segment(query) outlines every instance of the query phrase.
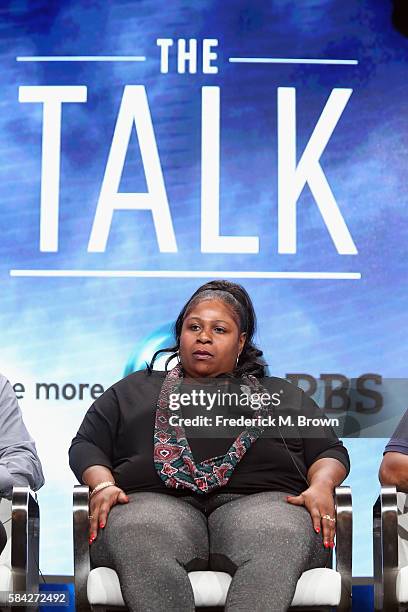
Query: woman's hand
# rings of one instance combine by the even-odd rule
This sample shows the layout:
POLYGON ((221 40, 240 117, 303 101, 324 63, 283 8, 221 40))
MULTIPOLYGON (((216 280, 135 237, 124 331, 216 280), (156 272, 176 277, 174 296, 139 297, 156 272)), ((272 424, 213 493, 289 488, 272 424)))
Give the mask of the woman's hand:
POLYGON ((334 458, 322 458, 315 461, 310 467, 307 474, 307 479, 309 486, 304 492, 297 496, 288 496, 287 501, 292 504, 305 506, 309 512, 311 516, 314 529, 318 533, 322 530, 323 542, 325 548, 334 547, 335 524, 334 491, 336 486, 342 483, 347 474, 346 468, 340 461, 334 458))
POLYGON ((98 528, 102 529, 105 527, 109 513, 112 507, 119 503, 128 503, 129 499, 123 490, 116 486, 113 485, 100 490, 92 496, 89 506, 90 514, 89 541, 89 545, 97 538, 98 528))
POLYGON ((335 519, 335 510, 333 492, 333 487, 317 483, 311 486, 298 496, 291 496, 287 497, 288 503, 300 506, 305 506, 311 515, 314 530, 318 533, 322 530, 323 542, 325 548, 334 548, 335 525, 335 521, 330 519, 335 519))

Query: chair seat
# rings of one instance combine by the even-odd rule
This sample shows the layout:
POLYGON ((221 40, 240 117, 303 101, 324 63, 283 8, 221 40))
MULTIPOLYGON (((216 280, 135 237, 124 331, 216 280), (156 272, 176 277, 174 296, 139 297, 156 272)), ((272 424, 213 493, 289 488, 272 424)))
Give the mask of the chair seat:
POLYGON ((397 602, 404 603, 408 602, 408 566, 404 566, 398 570, 397 578, 396 583, 396 590, 397 602))
MULTIPOLYGON (((341 591, 341 578, 339 573, 329 568, 317 568, 304 572, 298 581, 293 601, 291 606, 310 606, 317 605, 335 606, 339 604, 341 591)), ((221 572, 207 571, 189 572, 189 577, 194 593, 195 605, 201 607, 224 606, 231 579, 231 575, 221 572)), ((87 585, 88 602, 92 605, 125 606, 122 596, 118 576, 114 570, 104 567, 94 568, 89 574, 87 585)))
POLYGON ((339 605, 341 597, 341 574, 334 570, 329 568, 314 568, 303 573, 298 581, 294 597, 292 602, 292 606, 335 606, 339 605))
POLYGON ((13 591, 13 583, 12 572, 9 566, 1 563, 0 568, 0 591, 13 591))

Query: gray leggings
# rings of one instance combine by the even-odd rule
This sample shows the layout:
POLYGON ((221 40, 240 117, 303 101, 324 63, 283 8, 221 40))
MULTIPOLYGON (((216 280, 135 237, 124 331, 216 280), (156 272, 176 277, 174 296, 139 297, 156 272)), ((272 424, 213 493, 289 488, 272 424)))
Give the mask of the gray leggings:
POLYGON ((98 537, 91 547, 91 561, 94 566, 106 566, 117 570, 125 603, 131 612, 191 612, 195 610, 192 589, 187 575, 188 571, 209 569, 228 572, 233 576, 225 607, 225 612, 283 612, 290 606, 298 578, 307 569, 328 565, 330 554, 323 546, 321 535, 314 532, 310 516, 306 508, 291 505, 286 502, 286 492, 264 492, 248 495, 218 493, 205 500, 190 496, 177 497, 159 493, 135 493, 129 495, 129 504, 112 507, 105 530, 100 530, 98 537))

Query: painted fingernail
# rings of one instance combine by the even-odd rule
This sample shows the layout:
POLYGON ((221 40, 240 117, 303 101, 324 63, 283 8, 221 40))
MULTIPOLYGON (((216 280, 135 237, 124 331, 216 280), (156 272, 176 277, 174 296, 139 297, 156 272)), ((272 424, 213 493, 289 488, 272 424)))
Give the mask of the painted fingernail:
POLYGON ((319 527, 315 527, 315 529, 316 533, 320 533, 320 528, 319 527))
POLYGON ((333 550, 334 546, 334 542, 331 542, 330 545, 330 546, 333 550))
POLYGON ((100 522, 100 525, 99 525, 102 530, 105 526, 106 525, 102 522, 100 522))
POLYGON ((324 547, 327 548, 329 547, 329 544, 326 540, 324 543, 324 547))

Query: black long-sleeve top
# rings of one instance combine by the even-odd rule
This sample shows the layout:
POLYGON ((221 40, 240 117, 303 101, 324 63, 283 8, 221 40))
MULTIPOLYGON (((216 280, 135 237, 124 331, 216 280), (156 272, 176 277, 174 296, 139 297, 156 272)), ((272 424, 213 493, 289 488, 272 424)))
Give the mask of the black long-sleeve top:
MULTIPOLYGON (((69 453, 70 465, 78 480, 82 482, 82 474, 89 467, 95 465, 105 466, 111 470, 118 486, 127 492, 150 491, 181 495, 187 494, 188 490, 167 488, 155 470, 153 459, 153 440, 156 406, 160 390, 165 376, 165 372, 143 370, 130 375, 110 387, 89 409, 71 445, 69 453)), ((255 493, 265 491, 281 491, 297 495, 307 488, 306 476, 309 468, 316 460, 327 457, 337 459, 349 471, 349 461, 348 452, 329 426, 312 424, 308 427, 298 426, 298 417, 321 419, 324 415, 314 402, 300 389, 282 379, 269 377, 260 381, 270 394, 279 393, 280 404, 273 415, 291 416, 291 424, 284 420, 281 427, 266 428, 261 436, 249 449, 236 467, 227 485, 216 490, 234 493, 255 493)), ((227 429, 185 426, 185 430, 193 456, 198 461, 225 454, 234 440, 245 427, 227 429)), ((203 408, 188 406, 181 409, 183 417, 193 417, 203 413, 203 408)), ((211 379, 212 388, 225 385, 225 380, 211 379)), ((214 416, 217 409, 205 412, 206 416, 214 416)), ((247 417, 252 415, 240 407, 247 417)))

